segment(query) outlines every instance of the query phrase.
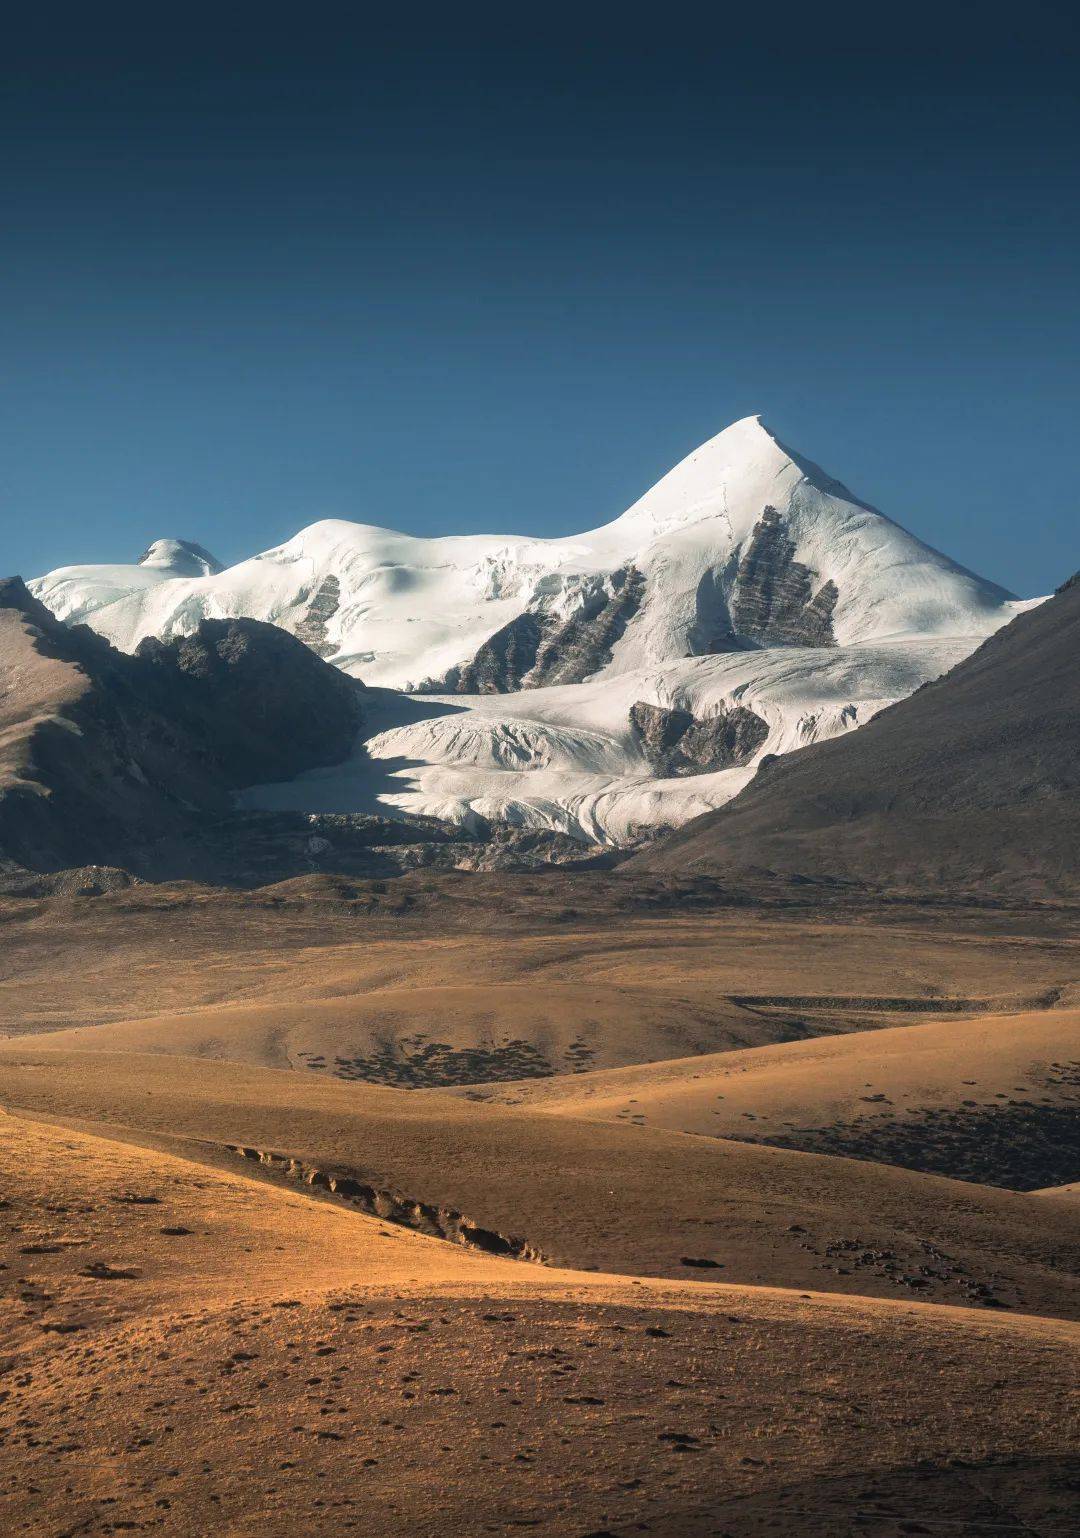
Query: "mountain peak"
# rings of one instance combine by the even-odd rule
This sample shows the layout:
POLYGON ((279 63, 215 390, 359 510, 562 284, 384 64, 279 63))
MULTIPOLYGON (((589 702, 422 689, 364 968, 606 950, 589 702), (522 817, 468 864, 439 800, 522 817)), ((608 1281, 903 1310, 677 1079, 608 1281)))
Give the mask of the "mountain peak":
POLYGON ((879 511, 818 464, 784 442, 766 422, 761 414, 754 414, 735 421, 695 452, 701 454, 714 449, 723 450, 726 462, 730 465, 741 460, 781 464, 793 468, 800 477, 821 491, 872 512, 879 511))
POLYGON ((194 542, 172 538, 161 538, 153 542, 138 560, 138 566, 159 570, 167 570, 170 575, 181 577, 217 576, 224 568, 222 564, 202 546, 194 542))
POLYGON ((271 622, 371 688, 455 697, 452 704, 394 706, 351 767, 318 788, 280 789, 259 805, 338 812, 370 806, 375 783, 383 804, 470 824, 477 816, 551 828, 592 843, 633 841, 645 827, 680 823, 731 798, 753 768, 743 749, 771 755, 850 729, 960 660, 1017 612, 1009 594, 964 570, 855 498, 815 465, 787 448, 756 412, 737 421, 691 451, 618 519, 562 539, 500 534, 415 536, 341 519, 323 519, 220 574, 210 553, 189 541, 157 539, 137 565, 62 567, 29 586, 66 623, 88 622, 122 651, 189 634, 201 618, 252 618, 271 622), (652 779, 639 722, 681 723, 698 747, 680 749, 682 767, 652 779), (407 775, 369 767, 382 757, 409 766, 407 775))
POLYGON ((758 518, 763 507, 770 504, 786 505, 793 488, 815 468, 783 446, 757 413, 735 421, 691 451, 606 529, 621 538, 655 538, 718 516, 725 520, 740 539, 758 518))
POLYGON ((775 436, 771 430, 765 423, 763 417, 760 413, 754 413, 736 420, 723 429, 715 436, 719 439, 729 434, 733 437, 741 435, 749 439, 758 433, 775 442, 775 436))

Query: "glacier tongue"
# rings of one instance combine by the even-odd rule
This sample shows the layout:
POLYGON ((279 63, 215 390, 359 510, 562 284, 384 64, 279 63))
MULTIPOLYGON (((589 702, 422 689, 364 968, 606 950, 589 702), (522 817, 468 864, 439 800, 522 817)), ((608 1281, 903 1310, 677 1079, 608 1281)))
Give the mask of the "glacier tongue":
POLYGON ((908 640, 894 645, 823 649, 775 648, 674 661, 652 669, 595 678, 582 684, 479 696, 406 696, 376 689, 365 696, 366 732, 350 761, 285 784, 257 787, 243 796, 247 807, 332 812, 390 809, 436 816, 470 827, 478 818, 562 831, 587 842, 618 846, 716 808, 739 793, 766 754, 785 752, 863 725, 873 714, 954 666, 974 647, 972 638, 908 640), (703 722, 741 706, 763 722, 767 732, 746 762, 711 772, 658 777, 631 716, 638 703, 683 711, 703 722))
POLYGON ((133 650, 144 637, 190 633, 202 618, 248 616, 275 622, 371 687, 368 739, 348 766, 250 794, 251 804, 333 811, 394 807, 468 821, 478 816, 562 829, 584 839, 618 843, 713 808, 737 792, 762 758, 850 728, 956 663, 1021 607, 1009 594, 934 551, 783 444, 754 416, 729 427, 681 461, 621 517, 587 533, 562 539, 476 535, 423 539, 341 519, 313 524, 282 545, 224 570, 199 545, 159 539, 135 566, 63 567, 29 585, 65 621, 86 620, 123 650, 133 650), (648 751, 642 733, 653 709, 693 716, 695 750, 668 759, 648 751), (721 717, 739 721, 745 750, 730 767, 713 768, 721 717), (402 715, 391 690, 419 693, 402 715))

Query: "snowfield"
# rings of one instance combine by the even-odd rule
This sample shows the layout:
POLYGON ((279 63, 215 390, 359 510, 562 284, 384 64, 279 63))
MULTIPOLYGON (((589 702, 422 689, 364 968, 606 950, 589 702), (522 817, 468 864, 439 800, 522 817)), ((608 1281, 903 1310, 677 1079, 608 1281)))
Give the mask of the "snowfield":
POLYGON ((323 811, 398 809, 469 823, 479 817, 565 831, 586 841, 617 845, 716 807, 736 794, 764 757, 851 729, 952 666, 1027 605, 928 547, 775 439, 756 416, 735 424, 688 456, 618 520, 566 540, 479 536, 421 539, 339 519, 316 523, 283 545, 222 571, 201 546, 159 540, 137 566, 63 567, 29 586, 63 620, 85 620, 121 648, 132 651, 144 637, 190 633, 203 617, 249 616, 282 625, 367 685, 365 738, 347 764, 244 794, 248 806, 323 811), (753 751, 717 747, 700 772, 660 774, 629 714, 639 702, 717 725, 732 711, 753 712, 753 751))
POLYGON ((375 689, 364 703, 371 732, 346 764, 309 773, 297 781, 244 793, 249 807, 319 811, 369 811, 394 808, 470 825, 477 817, 563 831, 589 842, 611 845, 630 843, 660 827, 676 826, 733 798, 753 774, 762 755, 785 752, 864 724, 873 714, 951 668, 974 648, 970 638, 911 641, 903 645, 825 649, 784 648, 681 660, 652 669, 508 695, 403 697, 375 689), (750 764, 687 777, 656 778, 629 724, 629 709, 637 700, 687 709, 703 718, 734 702, 747 705, 768 722, 769 736, 750 764))

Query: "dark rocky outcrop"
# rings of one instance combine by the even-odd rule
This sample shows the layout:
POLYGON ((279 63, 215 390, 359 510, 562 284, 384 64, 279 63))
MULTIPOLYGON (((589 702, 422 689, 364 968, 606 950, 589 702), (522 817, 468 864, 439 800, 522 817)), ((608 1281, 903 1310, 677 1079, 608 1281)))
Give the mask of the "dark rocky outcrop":
POLYGON ((324 578, 308 602, 306 610, 300 622, 295 626, 294 635, 323 658, 332 653, 333 647, 327 642, 326 631, 328 623, 340 606, 340 582, 336 575, 330 574, 324 578))
POLYGON ((736 634, 763 645, 829 646, 835 644, 832 628, 832 618, 839 592, 831 579, 814 591, 815 573, 794 559, 795 546, 777 509, 767 505, 738 566, 731 603, 731 614, 736 634))
POLYGON ((614 647, 639 607, 644 593, 645 576, 631 565, 606 577, 581 580, 576 593, 577 607, 567 616, 542 608, 524 611, 484 642, 470 662, 427 686, 423 692, 475 694, 512 692, 521 689, 580 682, 609 663, 614 647))
POLYGON ((977 893, 998 899, 1080 898, 1080 584, 1075 579, 1044 604, 1021 614, 948 674, 880 713, 859 731, 797 751, 767 764, 732 803, 693 822, 625 865, 626 871, 704 872, 720 879, 846 884, 874 890, 977 893))
POLYGON ((645 587, 645 576, 632 565, 616 571, 598 591, 588 592, 582 606, 561 624, 547 631, 539 648, 535 665, 524 681, 526 688, 578 683, 603 667, 611 660, 613 648, 640 607, 645 587))
POLYGON ((125 682, 139 701, 168 714, 231 787, 288 779, 307 769, 340 762, 349 755, 361 722, 360 696, 362 685, 313 658, 310 649, 277 627, 252 620, 202 620, 195 634, 163 642, 151 637, 140 644, 125 682))
POLYGON ((522 687, 522 681, 536 665, 538 654, 551 623, 548 616, 530 610, 516 617, 487 640, 478 650, 472 661, 456 672, 450 686, 454 692, 465 694, 483 694, 512 692, 522 687))
POLYGON ((287 1153, 230 1143, 223 1146, 227 1151, 244 1159, 257 1162, 283 1178, 324 1193, 383 1222, 393 1223, 441 1240, 479 1250, 484 1253, 543 1264, 546 1258, 536 1247, 519 1237, 503 1234, 480 1225, 453 1207, 438 1205, 406 1196, 399 1191, 372 1184, 361 1171, 350 1168, 322 1169, 287 1153))
POLYGON ((629 718, 645 757, 655 772, 664 777, 701 774, 744 765, 752 759, 768 736, 768 724, 749 708, 738 705, 701 720, 684 709, 662 707, 638 701, 630 709, 629 718))

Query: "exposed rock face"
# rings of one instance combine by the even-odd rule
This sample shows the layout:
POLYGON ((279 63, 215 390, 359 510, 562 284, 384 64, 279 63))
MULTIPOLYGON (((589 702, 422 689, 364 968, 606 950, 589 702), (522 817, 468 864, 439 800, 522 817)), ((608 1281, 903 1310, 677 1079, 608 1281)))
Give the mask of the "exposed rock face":
POLYGON ((768 723, 745 706, 736 706, 713 717, 699 720, 688 711, 657 706, 638 701, 630 709, 630 720, 650 765, 659 776, 668 777, 706 773, 747 764, 768 736, 768 723))
POLYGON ((327 625, 340 606, 340 583, 337 576, 330 574, 323 579, 310 600, 306 612, 299 624, 295 627, 294 634, 321 657, 329 656, 334 649, 327 641, 326 633, 327 625))
POLYGON ((340 761, 350 752, 362 719, 357 686, 279 628, 253 620, 203 621, 195 634, 165 643, 150 639, 132 656, 121 654, 85 626, 64 627, 16 579, 0 584, 0 859, 39 873, 80 866, 119 866, 150 877, 224 873, 220 821, 230 819, 235 789, 340 761))
POLYGON ((458 672, 452 686, 455 692, 466 694, 483 694, 511 692, 522 687, 522 681, 536 665, 538 654, 550 621, 549 616, 529 611, 518 616, 492 636, 480 647, 472 661, 458 672))
POLYGON ((576 594, 577 606, 567 617, 544 607, 526 611, 500 629, 481 646, 472 661, 431 686, 428 692, 503 693, 525 688, 578 683, 610 662, 613 648, 640 605, 644 590, 644 575, 631 565, 605 578, 582 581, 576 594))
MULTIPOLYGON (((523 689, 578 683, 603 668, 611 659, 613 648, 642 604, 647 580, 632 563, 605 577, 570 578, 553 594, 538 594, 529 607, 485 641, 469 663, 426 685, 423 692, 472 694, 505 693, 523 689)), ((737 568, 707 569, 699 581, 687 643, 692 656, 778 645, 834 646, 832 619, 839 593, 832 579, 819 584, 815 571, 794 559, 795 544, 779 511, 766 505, 737 568)), ((298 633, 311 640, 307 628, 298 633)))
POLYGON ((537 655, 536 664, 525 680, 525 687, 578 683, 611 661, 612 650, 640 606, 646 579, 635 567, 629 566, 615 572, 595 593, 588 594, 580 610, 573 614, 561 625, 546 634, 537 655))
POLYGON ((835 584, 829 579, 814 592, 815 573, 794 559, 795 546, 776 508, 767 505, 739 564, 730 608, 736 633, 762 645, 829 646, 835 644, 831 618, 839 595, 835 584))

